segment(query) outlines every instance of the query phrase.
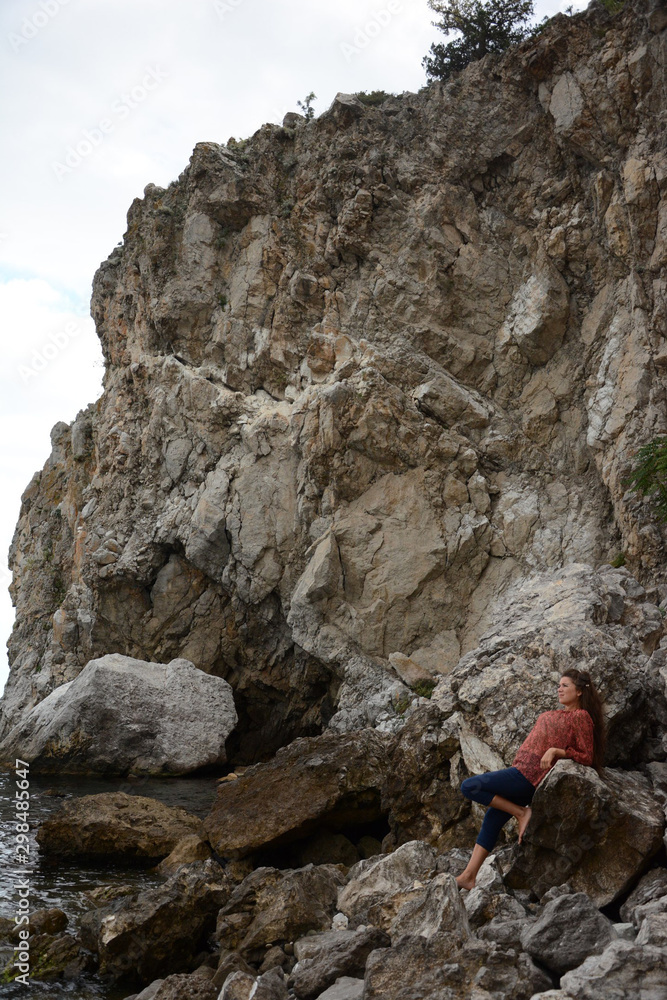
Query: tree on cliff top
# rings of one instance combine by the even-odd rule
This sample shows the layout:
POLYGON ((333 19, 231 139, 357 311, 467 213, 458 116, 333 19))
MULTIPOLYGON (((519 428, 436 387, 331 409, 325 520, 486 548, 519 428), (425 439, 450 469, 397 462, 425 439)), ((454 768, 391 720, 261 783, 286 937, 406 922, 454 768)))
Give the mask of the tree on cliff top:
POLYGON ((526 37, 530 30, 524 25, 533 14, 533 0, 428 0, 428 6, 441 16, 441 21, 431 23, 448 35, 455 31, 460 36, 445 44, 433 44, 428 55, 422 61, 429 80, 446 80, 454 73, 490 52, 499 53, 526 37))

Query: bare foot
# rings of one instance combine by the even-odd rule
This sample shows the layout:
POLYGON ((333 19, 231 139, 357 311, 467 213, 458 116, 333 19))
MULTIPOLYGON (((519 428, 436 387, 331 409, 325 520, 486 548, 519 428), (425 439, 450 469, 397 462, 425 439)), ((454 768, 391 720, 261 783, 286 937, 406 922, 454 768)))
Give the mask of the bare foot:
POLYGON ((456 877, 456 881, 459 888, 463 888, 468 890, 472 890, 475 886, 476 881, 474 877, 469 876, 464 872, 456 877))
POLYGON ((532 808, 526 805, 522 817, 518 821, 518 842, 521 843, 523 836, 531 818, 532 812, 532 808))

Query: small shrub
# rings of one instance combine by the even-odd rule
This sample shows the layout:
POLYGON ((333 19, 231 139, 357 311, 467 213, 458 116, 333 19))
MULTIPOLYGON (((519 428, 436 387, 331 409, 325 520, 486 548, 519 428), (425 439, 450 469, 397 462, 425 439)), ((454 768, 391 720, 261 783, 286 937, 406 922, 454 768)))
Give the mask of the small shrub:
POLYGON ((368 106, 379 106, 386 100, 394 95, 386 92, 383 90, 375 90, 370 92, 361 91, 354 94, 355 97, 364 104, 368 106))
POLYGON ((430 699, 436 684, 436 680, 423 680, 416 683, 413 687, 414 692, 421 697, 430 699))
POLYGON ((623 481, 623 485, 640 494, 651 498, 658 520, 667 522, 667 437, 659 437, 641 447, 635 457, 635 467, 631 474, 623 481))
POLYGON ((226 295, 222 294, 221 293, 218 297, 218 302, 221 308, 225 308, 225 307, 228 303, 228 299, 226 295))
POLYGON ((626 0, 600 0, 604 8, 612 15, 619 13, 623 8, 626 0))
POLYGON ((626 561, 624 553, 620 552, 610 561, 610 565, 614 568, 619 568, 625 565, 626 561))

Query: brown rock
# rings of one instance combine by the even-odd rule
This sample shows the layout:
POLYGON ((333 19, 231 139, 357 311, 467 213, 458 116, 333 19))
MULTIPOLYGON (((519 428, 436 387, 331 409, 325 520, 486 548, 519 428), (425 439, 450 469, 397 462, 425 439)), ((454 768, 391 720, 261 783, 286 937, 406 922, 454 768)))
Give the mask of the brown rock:
POLYGON ((533 813, 522 847, 507 872, 506 881, 511 887, 530 889, 538 895, 567 881, 575 892, 586 893, 598 907, 608 904, 628 890, 647 867, 662 845, 664 818, 660 808, 651 795, 648 781, 638 773, 606 769, 603 779, 591 768, 567 760, 559 762, 539 785, 532 803, 533 813))
POLYGON ((241 857, 261 847, 272 847, 302 838, 322 826, 335 830, 376 820, 381 816, 380 793, 384 776, 389 737, 370 729, 350 734, 329 733, 307 740, 298 740, 280 751, 271 762, 251 768, 235 781, 218 786, 217 801, 204 822, 206 833, 215 850, 224 857, 241 857))
POLYGON ((57 813, 40 825, 36 838, 42 850, 48 854, 65 856, 86 854, 115 858, 160 858, 170 854, 185 836, 201 832, 201 821, 195 816, 180 808, 168 806, 156 799, 119 792, 111 792, 73 798, 67 801, 57 813))

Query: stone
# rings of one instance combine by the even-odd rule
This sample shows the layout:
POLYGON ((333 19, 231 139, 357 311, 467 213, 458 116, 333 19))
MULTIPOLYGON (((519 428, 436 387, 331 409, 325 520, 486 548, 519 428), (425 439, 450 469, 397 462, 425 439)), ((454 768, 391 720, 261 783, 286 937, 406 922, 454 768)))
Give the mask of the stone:
POLYGON ((187 864, 194 861, 206 860, 212 857, 210 847, 201 837, 198 833, 192 833, 184 837, 177 842, 167 857, 165 857, 155 869, 159 872, 166 875, 172 874, 181 864, 187 864))
MULTIPOLYGON (((405 783, 382 803, 386 769, 370 795, 392 827, 387 849, 422 836, 441 851, 472 843, 476 818, 456 790, 469 767, 490 760, 508 764, 538 711, 551 707, 559 670, 590 664, 605 699, 610 726, 609 767, 635 770, 667 758, 662 602, 665 592, 665 542, 652 505, 626 486, 639 447, 664 430, 666 287, 664 279, 666 162, 658 136, 664 101, 664 18, 653 0, 628 0, 613 16, 596 3, 572 17, 557 15, 534 37, 468 66, 453 79, 369 104, 344 94, 319 118, 264 125, 242 142, 199 142, 181 175, 165 188, 150 183, 129 208, 127 233, 95 274, 91 308, 107 371, 102 395, 69 422, 54 423, 49 456, 25 488, 8 557, 16 619, 8 647, 10 674, 0 705, 0 741, 40 711, 54 711, 91 663, 111 654, 153 665, 191 662, 205 684, 231 684, 239 718, 226 742, 234 767, 265 762, 294 740, 373 729, 379 738, 398 736, 427 699, 399 678, 389 658, 397 653, 441 677, 431 699, 467 733, 460 750, 431 749, 444 766, 430 793, 425 774, 412 803, 405 783)), ((263 832, 299 841, 316 833, 280 820, 263 832)), ((100 767, 120 767, 121 747, 111 744, 100 767)), ((302 821, 319 825, 328 805, 302 821)))
POLYGON ((384 777, 388 737, 369 729, 352 735, 329 733, 310 739, 297 740, 282 750, 268 763, 255 765, 233 782, 219 784, 216 802, 203 823, 211 845, 223 857, 242 857, 258 849, 284 844, 304 837, 323 825, 334 831, 376 820, 381 817, 381 790, 384 777))
POLYGON ((219 990, 211 982, 196 974, 173 974, 160 981, 158 988, 150 1000, 217 1000, 219 990))
POLYGON ((664 912, 647 915, 642 922, 638 933, 635 939, 635 945, 642 946, 648 945, 660 948, 664 951, 667 947, 667 905, 664 912))
POLYGON ((403 889, 416 879, 420 879, 434 869, 436 852, 433 848, 421 841, 412 841, 403 845, 387 856, 361 861, 349 871, 347 883, 338 893, 338 909, 358 925, 363 921, 372 905, 381 902, 391 891, 403 889))
POLYGON ((183 866, 161 885, 112 902, 109 906, 87 912, 81 919, 81 940, 84 947, 98 956, 100 973, 107 974, 114 980, 131 973, 147 983, 156 978, 158 971, 163 975, 178 973, 191 962, 202 949, 209 934, 213 931, 217 912, 230 894, 232 888, 219 865, 212 860, 183 866))
POLYGON ((515 888, 529 888, 538 895, 567 880, 574 891, 586 893, 598 907, 605 906, 630 889, 661 847, 664 818, 660 809, 651 795, 648 781, 638 773, 607 769, 602 780, 593 769, 567 760, 560 760, 539 785, 532 802, 532 817, 521 849, 505 876, 507 884, 515 888))
POLYGON ((655 900, 667 895, 667 869, 658 867, 651 870, 644 875, 620 908, 620 916, 625 921, 631 921, 638 925, 634 918, 636 909, 655 900))
POLYGON ((363 978, 367 957, 375 949, 389 946, 390 942, 388 935, 378 928, 369 927, 364 930, 359 929, 354 933, 339 940, 329 940, 326 947, 307 958, 299 958, 298 964, 292 972, 291 981, 294 993, 299 1000, 313 1000, 342 977, 363 978))
POLYGON ((255 995, 257 988, 257 983, 255 977, 249 974, 239 971, 237 971, 228 976, 219 995, 220 1000, 248 1000, 255 995))
POLYGON ((197 836, 202 829, 199 818, 178 807, 172 807, 152 798, 120 792, 109 792, 72 798, 65 802, 59 811, 43 822, 38 829, 37 840, 41 850, 47 855, 70 856, 88 855, 113 859, 144 858, 158 859, 169 855, 186 836, 197 836))
POLYGON ((590 955, 600 954, 615 937, 612 922, 599 911, 584 892, 560 896, 548 902, 537 919, 526 928, 521 937, 522 947, 537 961, 558 976, 581 965, 590 955))
POLYGON ((225 742, 237 721, 231 689, 225 680, 204 674, 185 659, 174 659, 167 665, 146 662, 117 654, 109 654, 98 659, 90 660, 76 678, 57 688, 34 709, 25 720, 9 733, 0 748, 0 755, 27 760, 34 771, 56 771, 60 773, 155 774, 184 774, 206 765, 223 763, 226 759, 225 742))
POLYGON ((627 572, 610 568, 594 571, 582 564, 571 564, 556 572, 538 573, 507 588, 501 597, 482 610, 478 628, 482 634, 449 675, 440 679, 431 699, 447 714, 461 713, 460 744, 472 767, 483 770, 509 766, 539 713, 559 707, 555 696, 559 673, 566 665, 589 669, 604 698, 608 745, 606 763, 633 766, 653 726, 659 726, 663 699, 659 686, 659 668, 647 658, 662 635, 662 621, 658 607, 645 603, 645 592, 627 572))
POLYGON ((545 255, 538 270, 532 273, 516 293, 510 305, 507 323, 511 337, 524 357, 533 365, 543 365, 554 355, 561 345, 565 334, 569 312, 569 292, 565 281, 545 255))
POLYGON ((635 1000, 636 996, 661 997, 667 990, 667 971, 664 960, 664 949, 653 945, 642 946, 625 941, 616 941, 609 944, 602 954, 589 957, 578 968, 567 973, 561 979, 560 988, 575 1000, 596 1000, 613 996, 623 1000, 635 1000))
POLYGON ((364 980, 351 977, 341 977, 336 983, 320 994, 318 1000, 361 1000, 364 993, 364 980))
POLYGON ((236 950, 244 956, 277 942, 292 941, 310 931, 322 931, 329 928, 336 909, 337 890, 345 881, 338 868, 329 865, 317 866, 309 865, 302 869, 282 871, 269 868, 257 868, 233 892, 218 912, 215 936, 223 949, 236 950), (290 902, 289 909, 284 905, 287 898, 290 902))

